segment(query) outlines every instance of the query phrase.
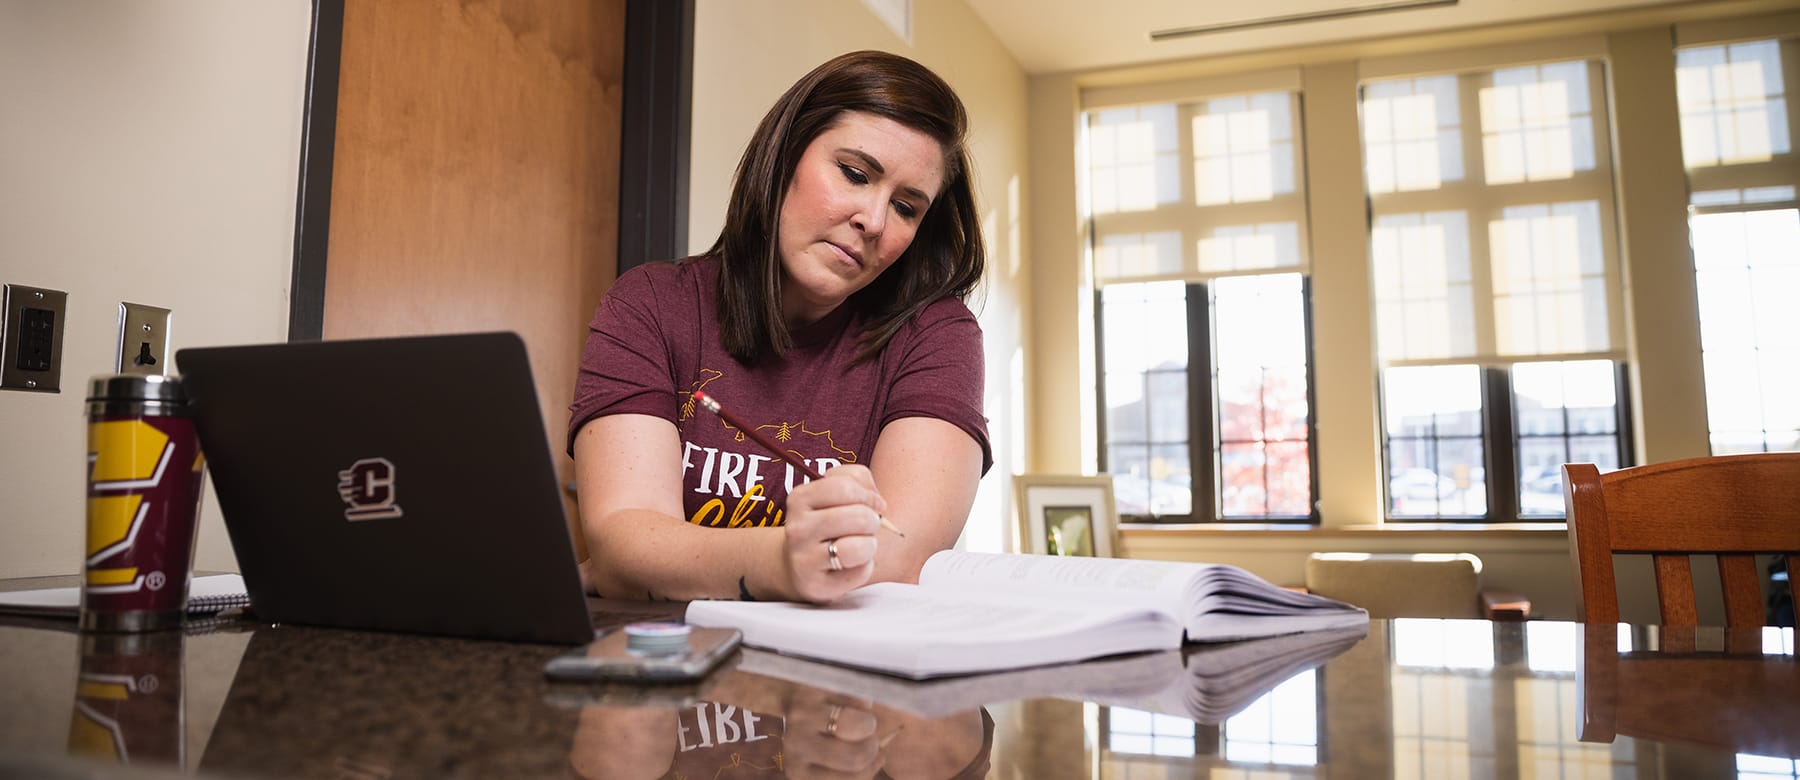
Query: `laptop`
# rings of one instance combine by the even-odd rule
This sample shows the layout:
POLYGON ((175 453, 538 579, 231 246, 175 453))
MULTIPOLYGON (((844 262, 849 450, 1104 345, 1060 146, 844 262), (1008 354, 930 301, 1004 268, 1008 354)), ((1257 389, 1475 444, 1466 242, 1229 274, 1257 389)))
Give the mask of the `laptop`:
POLYGON ((197 431, 255 616, 265 621, 570 645, 588 643, 594 636, 523 341, 514 333, 479 334, 181 349, 175 358, 196 414, 197 431))

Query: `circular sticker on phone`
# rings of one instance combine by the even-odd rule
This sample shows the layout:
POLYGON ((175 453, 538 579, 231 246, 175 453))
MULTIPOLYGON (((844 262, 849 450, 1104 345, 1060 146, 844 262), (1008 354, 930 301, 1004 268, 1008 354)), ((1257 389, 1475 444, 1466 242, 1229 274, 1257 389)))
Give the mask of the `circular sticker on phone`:
POLYGON ((676 654, 686 651, 691 627, 686 624, 669 622, 629 623, 624 629, 627 636, 627 651, 635 654, 654 655, 676 654))

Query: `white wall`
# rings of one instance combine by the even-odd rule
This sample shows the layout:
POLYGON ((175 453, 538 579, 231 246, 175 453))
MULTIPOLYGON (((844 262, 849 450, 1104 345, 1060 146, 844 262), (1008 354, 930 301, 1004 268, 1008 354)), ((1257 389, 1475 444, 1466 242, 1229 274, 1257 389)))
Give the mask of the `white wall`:
MULTIPOLYGON (((187 346, 286 340, 304 79, 311 5, 307 0, 160 0, 154 3, 0 0, 0 281, 67 291, 60 394, 0 391, 0 578, 79 572, 84 530, 85 425, 83 399, 86 379, 115 367, 118 303, 129 301, 173 309, 169 353, 187 346)), ((211 491, 206 499, 196 563, 200 568, 236 570, 211 491)))
POLYGON ((988 246, 989 274, 983 293, 970 303, 979 316, 986 340, 987 410, 996 464, 983 481, 962 543, 972 550, 998 550, 1010 545, 1013 525, 1009 475, 1024 470, 1025 407, 1022 386, 1026 375, 1029 255, 1023 242, 1028 230, 1026 75, 980 19, 960 0, 914 0, 911 43, 901 38, 864 4, 842 0, 698 0, 696 5, 688 241, 690 252, 709 248, 722 225, 732 174, 758 120, 795 80, 834 55, 860 49, 881 49, 910 57, 933 69, 957 90, 970 112, 975 189, 988 246))

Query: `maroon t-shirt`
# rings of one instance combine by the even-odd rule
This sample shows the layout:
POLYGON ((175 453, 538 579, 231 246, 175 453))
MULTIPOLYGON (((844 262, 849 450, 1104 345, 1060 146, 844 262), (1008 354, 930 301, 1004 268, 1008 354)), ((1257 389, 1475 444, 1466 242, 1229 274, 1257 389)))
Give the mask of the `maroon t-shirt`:
POLYGON ((712 255, 635 267, 619 278, 597 308, 583 354, 571 412, 569 448, 572 455, 575 435, 587 421, 606 414, 635 413, 667 418, 678 427, 682 444, 684 510, 690 523, 719 527, 779 525, 789 489, 807 480, 803 474, 691 400, 695 390, 703 390, 730 411, 822 472, 845 463, 867 463, 882 427, 896 419, 916 416, 942 419, 965 431, 983 450, 983 473, 993 463, 982 409, 984 372, 980 328, 963 302, 947 298, 931 304, 900 329, 876 358, 853 364, 864 319, 847 304, 794 336, 795 347, 779 358, 746 366, 723 350, 716 313, 716 285, 722 262, 712 255))

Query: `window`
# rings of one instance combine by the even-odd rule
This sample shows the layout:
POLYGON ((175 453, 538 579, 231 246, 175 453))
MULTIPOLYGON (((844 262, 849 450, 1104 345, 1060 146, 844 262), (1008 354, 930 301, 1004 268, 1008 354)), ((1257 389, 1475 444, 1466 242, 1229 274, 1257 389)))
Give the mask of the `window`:
POLYGON ((1208 767, 1210 777, 1258 777, 1269 771, 1279 771, 1290 777, 1308 777, 1321 760, 1321 670, 1306 669, 1281 682, 1216 725, 1149 711, 1114 706, 1104 708, 1102 725, 1106 748, 1114 754, 1201 759, 1192 763, 1170 764, 1170 768, 1208 767))
POLYGON ((1792 780, 1800 777, 1800 761, 1778 756, 1763 756, 1751 754, 1737 754, 1736 759, 1736 769, 1741 780, 1792 780))
POLYGON ((1141 710, 1118 707, 1108 707, 1108 746, 1112 751, 1133 754, 1178 757, 1191 757, 1196 755, 1196 724, 1193 720, 1141 710))
POLYGON ((1471 73, 1365 82, 1361 102, 1365 174, 1370 205, 1370 244, 1389 519, 1399 520, 1505 520, 1562 517, 1560 463, 1574 460, 1621 466, 1628 444, 1623 373, 1618 362, 1623 343, 1612 187, 1600 63, 1571 61, 1471 73))
POLYGON ((1137 521, 1312 520, 1315 489, 1303 175, 1298 148, 1298 99, 1292 92, 1277 91, 1185 102, 1090 111, 1084 116, 1085 206, 1092 226, 1091 261, 1099 287, 1097 306, 1103 470, 1113 474, 1121 516, 1137 521))
POLYGON ((1677 82, 1683 152, 1691 189, 1689 226, 1694 257, 1711 450, 1716 453, 1800 450, 1800 306, 1800 219, 1795 192, 1800 183, 1800 162, 1791 148, 1792 128, 1785 97, 1786 69, 1794 67, 1796 42, 1768 40, 1689 48, 1677 51, 1677 82))
POLYGON ((1496 681, 1494 639, 1491 626, 1471 621, 1405 619, 1393 621, 1390 630, 1395 664, 1390 673, 1394 767, 1394 778, 1427 778, 1461 776, 1490 776, 1496 774, 1495 741, 1481 733, 1491 722, 1496 681))
POLYGON ((1637 775, 1629 740, 1619 740, 1613 744, 1581 742, 1576 737, 1580 715, 1579 698, 1580 681, 1576 675, 1582 641, 1577 624, 1536 622, 1525 625, 1525 664, 1530 673, 1512 679, 1513 706, 1518 744, 1518 762, 1521 776, 1550 777, 1594 777, 1629 778, 1637 775))
POLYGON ((1624 427, 1616 389, 1623 384, 1616 366, 1610 360, 1519 363, 1511 368, 1513 411, 1519 467, 1518 513, 1522 517, 1563 517, 1564 509, 1560 466, 1565 463, 1593 463, 1604 472, 1620 468, 1620 452, 1630 449, 1620 436, 1624 427))
POLYGON ((1227 719, 1222 730, 1223 754, 1226 760, 1234 764, 1265 764, 1286 766, 1311 767, 1320 763, 1320 747, 1318 673, 1316 669, 1303 672, 1281 683, 1237 714, 1227 719))

